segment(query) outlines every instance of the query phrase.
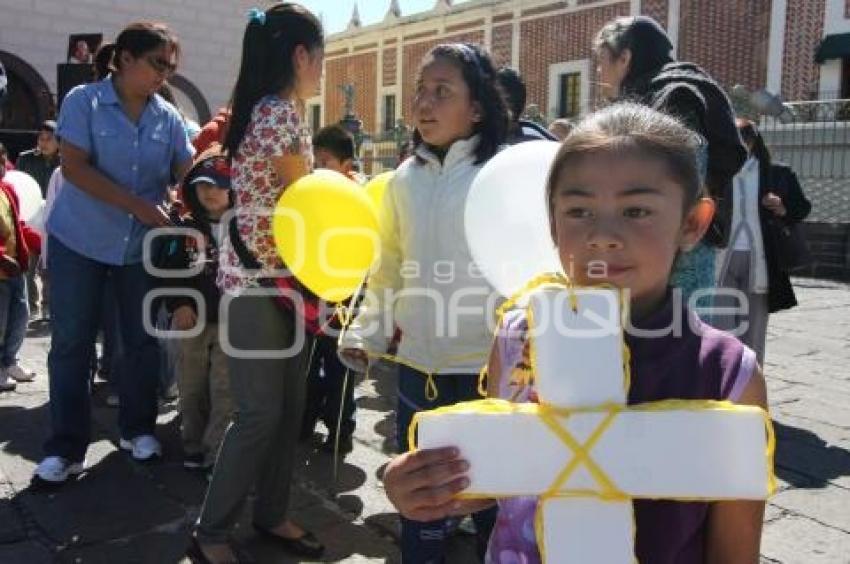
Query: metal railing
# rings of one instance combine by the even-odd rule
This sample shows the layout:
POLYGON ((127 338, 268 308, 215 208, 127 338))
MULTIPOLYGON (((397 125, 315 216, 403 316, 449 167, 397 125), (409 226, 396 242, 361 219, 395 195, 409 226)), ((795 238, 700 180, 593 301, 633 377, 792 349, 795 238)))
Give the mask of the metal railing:
POLYGON ((788 164, 801 176, 812 178, 850 179, 850 100, 846 99, 809 101, 785 103, 786 110, 779 116, 763 117, 760 121, 760 128, 774 159, 788 164))
POLYGON ((402 130, 391 130, 382 132, 372 136, 368 136, 360 146, 360 157, 364 173, 370 176, 376 175, 382 172, 395 169, 399 162, 399 156, 401 148, 410 138, 410 130, 406 128, 402 130))

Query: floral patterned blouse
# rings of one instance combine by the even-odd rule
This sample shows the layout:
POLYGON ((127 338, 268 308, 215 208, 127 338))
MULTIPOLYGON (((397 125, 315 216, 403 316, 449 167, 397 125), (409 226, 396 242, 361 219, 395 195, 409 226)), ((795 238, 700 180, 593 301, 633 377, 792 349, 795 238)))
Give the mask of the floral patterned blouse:
POLYGON ((272 228, 272 222, 274 211, 283 189, 271 162, 271 158, 289 155, 301 155, 305 160, 308 171, 312 169, 311 133, 308 127, 303 125, 295 102, 274 96, 266 96, 257 103, 253 109, 251 119, 233 162, 232 184, 234 193, 236 218, 239 234, 246 247, 255 256, 262 267, 260 271, 247 271, 243 268, 228 236, 222 244, 220 268, 217 283, 223 291, 236 295, 246 288, 259 286, 259 278, 281 277, 284 265, 276 251, 272 228))

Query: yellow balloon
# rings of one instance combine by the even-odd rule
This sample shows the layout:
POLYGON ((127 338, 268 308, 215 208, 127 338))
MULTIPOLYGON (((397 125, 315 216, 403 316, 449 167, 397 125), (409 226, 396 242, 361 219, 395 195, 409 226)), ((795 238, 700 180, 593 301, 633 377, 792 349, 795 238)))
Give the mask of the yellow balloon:
POLYGON ((362 282, 374 260, 379 249, 376 212, 369 198, 360 186, 342 174, 327 170, 320 170, 301 178, 287 188, 278 202, 273 220, 273 232, 278 253, 295 277, 320 298, 332 302, 344 301, 355 292, 362 282))
POLYGON ((394 171, 387 171, 376 176, 369 181, 365 186, 365 190, 370 199, 375 207, 375 209, 379 214, 382 206, 383 198, 390 180, 394 176, 394 171))

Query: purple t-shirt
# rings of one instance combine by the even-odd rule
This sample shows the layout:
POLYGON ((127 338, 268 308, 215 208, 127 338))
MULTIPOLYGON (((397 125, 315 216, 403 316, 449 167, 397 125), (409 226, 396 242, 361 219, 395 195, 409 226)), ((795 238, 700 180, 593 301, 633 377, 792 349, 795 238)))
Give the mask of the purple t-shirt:
MULTIPOLYGON (((630 349, 632 380, 628 398, 629 405, 668 399, 738 400, 756 368, 756 354, 734 337, 711 327, 700 321, 693 313, 683 309, 681 319, 685 320, 681 336, 668 335, 656 338, 643 338, 626 335, 626 342, 630 349)), ((633 500, 636 528, 635 550, 638 561, 656 564, 698 564, 704 562, 705 529, 709 504, 704 502, 633 500)), ((489 544, 485 564, 536 564, 541 562, 534 527, 537 497, 517 497, 500 500, 498 517, 489 544)), ((506 314, 496 340, 501 369, 500 380, 500 397, 520 402, 529 401, 534 395, 533 389, 520 387, 513 383, 520 379, 517 371, 528 370, 527 323, 523 310, 516 310, 506 314)), ((660 329, 669 327, 673 317, 673 305, 669 300, 661 310, 636 326, 642 329, 660 329)))

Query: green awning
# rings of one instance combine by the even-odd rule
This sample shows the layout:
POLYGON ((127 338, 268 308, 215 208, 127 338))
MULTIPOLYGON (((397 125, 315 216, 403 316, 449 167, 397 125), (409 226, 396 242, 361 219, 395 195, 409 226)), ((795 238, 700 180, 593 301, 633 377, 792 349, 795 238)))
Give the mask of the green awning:
POLYGON ((822 64, 828 60, 850 57, 850 33, 843 33, 829 35, 823 39, 815 54, 815 60, 818 64, 822 64))

